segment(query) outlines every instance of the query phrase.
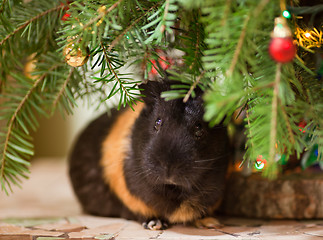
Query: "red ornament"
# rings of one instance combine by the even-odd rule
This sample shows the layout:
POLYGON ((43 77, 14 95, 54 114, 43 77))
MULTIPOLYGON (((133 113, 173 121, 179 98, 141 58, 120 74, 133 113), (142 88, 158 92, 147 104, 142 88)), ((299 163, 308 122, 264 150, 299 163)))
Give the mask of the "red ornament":
POLYGON ((61 20, 63 21, 67 21, 68 19, 71 15, 72 14, 66 13, 62 16, 61 20))
POLYGON ((272 58, 277 62, 282 63, 286 63, 292 60, 295 56, 296 52, 296 48, 293 42, 291 31, 287 25, 286 20, 280 17, 275 19, 275 26, 271 36, 272 36, 272 39, 269 45, 269 53, 272 58))
POLYGON ((307 132, 306 131, 305 128, 307 124, 308 123, 304 120, 303 120, 298 124, 299 128, 299 131, 303 133, 307 132))
POLYGON ((171 67, 171 66, 174 62, 173 59, 167 56, 167 53, 160 49, 155 49, 156 54, 157 52, 158 58, 157 60, 153 59, 150 60, 151 64, 151 69, 149 73, 149 77, 153 77, 152 78, 158 75, 158 71, 160 67, 161 70, 166 70, 171 67))
POLYGON ((66 1, 65 5, 64 3, 59 4, 62 6, 64 6, 63 9, 65 12, 63 16, 61 18, 62 21, 67 21, 70 16, 72 15, 68 13, 65 11, 69 10, 69 1, 66 1))
MULTIPOLYGON (((166 70, 170 67, 171 60, 164 56, 161 56, 159 60, 158 58, 158 63, 161 68, 161 69, 166 70)), ((151 60, 152 65, 152 69, 151 69, 150 73, 154 75, 157 75, 158 73, 157 68, 158 70, 158 65, 156 64, 156 60, 152 59, 154 60, 151 60)))
POLYGON ((281 63, 285 63, 291 61, 295 56, 296 52, 296 48, 293 42, 293 39, 291 38, 273 38, 270 43, 269 46, 269 52, 272 58, 276 61, 281 63))
POLYGON ((257 159, 255 163, 255 167, 257 170, 261 170, 265 167, 267 162, 266 159, 264 159, 262 155, 258 155, 257 159))

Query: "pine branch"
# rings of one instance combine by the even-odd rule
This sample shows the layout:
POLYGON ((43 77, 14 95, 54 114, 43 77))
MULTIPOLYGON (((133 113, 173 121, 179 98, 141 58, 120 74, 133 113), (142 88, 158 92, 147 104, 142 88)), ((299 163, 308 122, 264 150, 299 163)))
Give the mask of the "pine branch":
POLYGON ((120 39, 124 37, 124 35, 128 32, 141 20, 147 15, 152 11, 150 10, 152 10, 157 7, 160 3, 159 2, 153 6, 145 12, 139 17, 135 20, 114 39, 109 46, 107 50, 109 52, 111 52, 114 46, 119 43, 120 39))
POLYGON ((242 30, 237 44, 236 49, 233 56, 230 67, 229 68, 226 73, 227 77, 231 76, 234 70, 238 60, 239 56, 241 52, 242 46, 245 38, 246 32, 248 25, 249 19, 250 21, 250 16, 248 15, 245 19, 242 30))
POLYGON ((33 84, 33 85, 23 98, 21 100, 15 111, 12 116, 10 120, 9 120, 7 133, 4 144, 3 150, 1 155, 2 155, 0 160, 1 164, 1 170, 0 177, 1 179, 5 179, 5 168, 7 160, 6 156, 8 153, 8 148, 11 135, 13 131, 14 125, 17 120, 17 117, 19 113, 28 100, 33 91, 36 89, 43 80, 45 76, 42 76, 42 77, 36 80, 33 84))
POLYGON ((201 14, 201 10, 195 10, 187 17, 191 17, 188 22, 180 21, 182 32, 178 37, 177 36, 180 47, 177 48, 185 53, 183 57, 184 61, 184 65, 183 69, 179 68, 178 71, 184 71, 184 72, 188 71, 195 76, 199 76, 204 69, 203 68, 201 59, 204 51, 207 47, 205 43, 205 31, 204 24, 200 22, 201 14))
POLYGON ((68 84, 71 79, 73 73, 75 69, 75 68, 71 67, 69 73, 66 79, 62 85, 60 90, 57 95, 56 95, 52 105, 52 111, 54 111, 56 109, 61 97, 62 97, 64 93, 66 90, 68 84))
MULTIPOLYGON (((1 117, 10 116, 5 132, 0 133, 1 138, 3 138, 3 145, 1 142, 0 181, 3 189, 7 194, 6 185, 11 190, 10 182, 16 185, 19 185, 19 177, 27 177, 25 173, 29 170, 23 166, 30 166, 28 160, 33 154, 33 146, 29 142, 29 128, 36 130, 38 123, 34 115, 36 112, 47 116, 48 114, 45 110, 48 106, 53 114, 53 110, 51 107, 50 94, 56 92, 57 84, 60 82, 57 76, 62 76, 54 72, 61 69, 63 63, 51 62, 53 66, 49 66, 42 61, 45 59, 52 61, 48 56, 43 56, 43 57, 36 66, 40 68, 34 73, 40 77, 33 79, 29 79, 24 76, 16 75, 12 76, 17 79, 16 89, 11 96, 8 92, 3 96, 8 99, 3 105, 1 111, 1 117), (41 68, 47 69, 42 72, 41 68)), ((55 59, 57 59, 57 55, 55 52, 55 59)))
MULTIPOLYGON (((248 125, 247 129, 249 133, 250 134, 246 134, 247 136, 248 137, 252 139, 253 137, 253 135, 251 129, 251 125, 249 113, 249 108, 247 104, 246 108, 247 107, 246 111, 247 127, 248 125)), ((253 142, 251 142, 251 151, 253 151, 255 150, 253 142)), ((243 160, 240 165, 239 168, 245 163, 246 159, 244 156, 243 160)), ((253 152, 252 153, 251 155, 255 155, 255 153, 253 152)), ((247 145, 246 146, 247 148, 247 145)))
POLYGON ((275 79, 273 93, 272 107, 271 118, 271 122, 270 126, 271 126, 270 136, 269 155, 269 162, 273 163, 274 162, 275 152, 275 147, 277 139, 277 121, 278 107, 279 89, 281 77, 281 70, 282 64, 278 62, 277 67, 275 79))
POLYGON ((261 14, 266 6, 271 1, 269 0, 262 0, 255 9, 253 13, 255 18, 256 18, 260 15, 258 14, 261 14))
MULTIPOLYGON (((123 100, 123 103, 124 107, 127 103, 132 109, 132 104, 136 98, 132 96, 134 95, 138 95, 135 93, 131 93, 130 91, 135 88, 126 86, 127 83, 123 82, 121 78, 120 79, 118 75, 114 68, 113 64, 103 43, 101 41, 101 46, 103 50, 104 57, 110 72, 111 72, 113 76, 108 82, 112 81, 112 79, 116 79, 116 82, 109 95, 107 98, 110 98, 118 92, 115 89, 118 83, 120 87, 120 94, 121 94, 119 103, 118 108, 119 110, 120 108, 123 100)), ((104 68, 104 66, 102 66, 101 73, 102 75, 102 71, 104 68)))
MULTIPOLYGON (((199 56, 198 55, 200 47, 200 43, 201 41, 200 36, 197 30, 196 32, 196 39, 195 48, 194 55, 194 59, 198 59, 199 56)), ((194 69, 193 68, 196 63, 196 61, 193 61, 189 66, 188 68, 190 69, 194 69)), ((199 25, 199 23, 195 23, 198 25, 199 25)))
POLYGON ((163 24, 161 25, 160 30, 162 34, 164 32, 166 28, 165 24, 167 17, 168 12, 169 10, 170 0, 166 0, 166 2, 163 16, 162 21, 163 24))
POLYGON ((4 10, 4 7, 7 1, 8 0, 3 0, 2 4, 0 8, 0 14, 2 14, 4 10))
POLYGON ((142 30, 146 30, 151 28, 154 26, 156 26, 149 37, 145 40, 146 45, 147 44, 152 43, 155 39, 159 44, 162 40, 165 32, 167 32, 171 33, 172 31, 171 27, 174 25, 174 21, 176 20, 177 16, 175 13, 178 9, 178 7, 175 0, 166 0, 159 10, 151 15, 148 19, 149 23, 142 27, 142 30), (163 10, 163 12, 162 16, 157 16, 162 12, 163 10))
POLYGON ((54 12, 62 9, 66 6, 62 5, 59 5, 54 8, 46 10, 48 11, 43 12, 29 20, 24 23, 18 27, 12 32, 8 34, 5 38, 0 41, 0 46, 4 44, 5 42, 16 34, 21 30, 26 28, 28 25, 44 16, 52 12, 54 12))
POLYGON ((291 143, 293 145, 295 144, 295 140, 292 128, 288 118, 287 112, 286 112, 284 107, 281 103, 280 99, 277 100, 279 100, 279 104, 281 108, 281 110, 283 114, 284 119, 286 123, 288 131, 288 135, 291 143))
POLYGON ((126 95, 129 96, 127 91, 126 90, 126 89, 120 80, 117 74, 114 70, 113 65, 112 67, 111 61, 103 44, 101 42, 101 46, 103 50, 105 58, 109 66, 110 71, 111 71, 120 85, 123 91, 123 93, 124 91, 126 95))
POLYGON ((224 26, 227 22, 228 17, 231 9, 232 0, 226 0, 226 4, 223 16, 221 22, 221 26, 224 26))
POLYGON ((200 81, 206 72, 205 69, 200 75, 200 77, 199 75, 195 81, 194 81, 189 90, 183 99, 183 102, 186 103, 189 99, 189 98, 194 90, 197 86, 200 81))
POLYGON ((123 0, 119 0, 111 6, 106 10, 104 11, 100 11, 99 15, 96 17, 92 19, 86 24, 82 26, 83 31, 87 29, 93 24, 97 22, 116 8, 123 0))
MULTIPOLYGON (((2 17, 7 17, 10 16, 11 13, 13 8, 15 7, 15 5, 21 4, 22 0, 2 0, 0 8, 0 15, 2 15, 2 17), (7 4, 7 9, 6 7, 7 4)), ((5 19, 3 18, 0 21, 2 21, 5 19)))
POLYGON ((322 106, 322 95, 321 86, 312 70, 313 66, 307 64, 300 48, 294 65, 288 64, 279 67, 270 58, 267 50, 274 19, 280 11, 278 0, 245 1, 215 0, 106 1, 73 1, 69 6, 69 12, 72 16, 66 21, 61 22, 61 14, 66 6, 57 1, 40 0, 20 5, 21 0, 2 0, 0 8, 1 19, 0 36, 0 72, 1 78, 0 91, 7 100, 0 109, 0 119, 8 121, 6 132, 0 133, 1 141, 0 183, 5 191, 13 184, 19 185, 21 177, 27 177, 29 163, 28 159, 33 153, 33 147, 28 136, 29 131, 38 128, 38 123, 34 113, 48 114, 54 109, 65 110, 64 113, 70 113, 76 105, 76 98, 90 97, 94 92, 100 92, 100 96, 95 95, 95 99, 99 101, 108 99, 120 93, 119 109, 122 104, 132 104, 138 95, 136 82, 127 74, 122 74, 120 67, 140 63, 147 76, 152 66, 162 70, 161 61, 154 49, 177 49, 183 51, 184 56, 179 65, 171 62, 170 79, 180 81, 168 92, 162 94, 169 99, 182 97, 184 102, 193 96, 197 85, 206 90, 205 99, 205 118, 214 124, 223 120, 227 122, 234 111, 241 106, 247 106, 247 126, 248 138, 245 159, 252 161, 259 155, 263 155, 274 166, 266 172, 276 173, 274 159, 280 154, 301 153, 304 149, 319 145, 319 152, 323 155, 322 106), (98 67, 99 77, 93 76, 94 83, 85 81, 86 64, 81 70, 68 67, 57 54, 58 45, 62 48, 73 41, 79 47, 88 46, 91 50, 91 61, 94 56, 98 57, 92 67, 98 67), (33 81, 18 73, 25 64, 23 59, 33 53, 37 55, 37 69, 32 73, 39 76, 33 81), (303 118, 308 120, 307 130, 312 138, 307 143, 298 129, 297 123, 303 118), (9 76, 13 76, 17 82, 5 81, 9 76), (152 60, 156 60, 158 66, 152 65, 152 60))

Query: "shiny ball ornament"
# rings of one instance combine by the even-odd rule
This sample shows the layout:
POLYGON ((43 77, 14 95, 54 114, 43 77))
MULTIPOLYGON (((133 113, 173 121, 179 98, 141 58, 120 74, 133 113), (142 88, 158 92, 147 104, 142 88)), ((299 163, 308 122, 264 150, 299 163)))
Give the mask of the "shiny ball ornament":
POLYGON ((89 48, 87 47, 83 49, 79 47, 77 48, 74 43, 69 43, 63 50, 63 54, 65 57, 65 59, 66 63, 73 67, 78 67, 83 65, 88 61, 89 55, 89 48))
POLYGON ((35 58, 36 54, 34 53, 28 57, 26 63, 25 63, 23 71, 25 76, 31 79, 35 79, 39 77, 35 75, 32 75, 32 72, 35 71, 37 60, 35 58))
POLYGON ((63 21, 67 21, 71 15, 72 14, 66 13, 62 16, 61 20, 63 21))
POLYGON ((281 63, 286 63, 290 61, 295 57, 296 51, 296 47, 293 42, 292 35, 291 31, 287 24, 286 19, 281 17, 279 17, 275 19, 275 26, 273 31, 271 34, 271 40, 269 46, 269 53, 270 55, 276 62, 281 63))
MULTIPOLYGON (((164 70, 167 70, 171 65, 168 63, 172 63, 170 62, 172 61, 165 56, 161 56, 159 60, 158 58, 158 62, 159 66, 164 70)), ((154 60, 151 60, 152 65, 151 74, 156 75, 158 74, 158 70, 157 72, 158 66, 156 60, 152 59, 154 60)))
POLYGON ((269 52, 271 57, 277 62, 282 63, 286 63, 292 61, 295 56, 296 52, 296 48, 293 42, 293 39, 291 38, 273 38, 270 43, 269 46, 269 52))
POLYGON ((255 161, 255 169, 259 171, 264 169, 266 165, 267 162, 266 159, 264 159, 262 155, 260 155, 256 158, 258 159, 255 161))

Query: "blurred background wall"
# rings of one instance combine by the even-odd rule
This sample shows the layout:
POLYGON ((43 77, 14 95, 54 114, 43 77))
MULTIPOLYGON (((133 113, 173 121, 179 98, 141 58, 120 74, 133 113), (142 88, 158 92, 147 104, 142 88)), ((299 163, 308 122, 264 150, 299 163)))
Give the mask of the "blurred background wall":
POLYGON ((78 100, 78 107, 74 109, 74 115, 67 115, 63 117, 60 112, 56 112, 53 117, 49 118, 41 117, 39 119, 40 126, 37 131, 32 134, 34 139, 35 150, 35 154, 34 158, 66 158, 70 151, 73 144, 81 130, 93 119, 104 112, 104 108, 97 109, 93 107, 89 107, 84 103, 78 100))

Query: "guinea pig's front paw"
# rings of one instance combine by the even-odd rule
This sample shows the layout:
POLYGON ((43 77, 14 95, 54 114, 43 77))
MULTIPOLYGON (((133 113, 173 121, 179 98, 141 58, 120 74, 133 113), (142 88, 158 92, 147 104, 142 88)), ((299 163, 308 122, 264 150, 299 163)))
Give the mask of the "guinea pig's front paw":
POLYGON ((210 217, 206 217, 204 218, 203 218, 195 220, 193 224, 198 228, 219 228, 223 226, 216 218, 210 217))
POLYGON ((154 230, 164 230, 168 228, 168 223, 164 221, 157 219, 153 219, 142 223, 142 225, 145 229, 154 230))

